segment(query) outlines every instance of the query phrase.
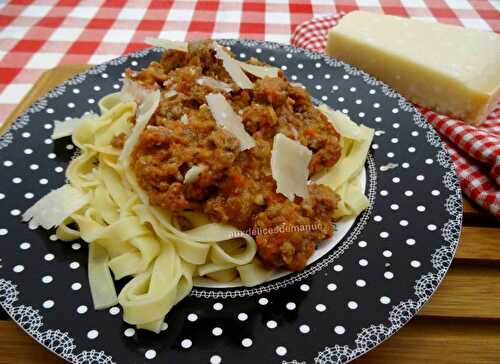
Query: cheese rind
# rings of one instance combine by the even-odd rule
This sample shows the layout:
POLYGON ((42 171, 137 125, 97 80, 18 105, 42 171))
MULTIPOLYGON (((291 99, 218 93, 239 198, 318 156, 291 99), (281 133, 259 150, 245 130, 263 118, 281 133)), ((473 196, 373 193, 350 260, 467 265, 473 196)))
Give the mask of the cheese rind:
POLYGON ((411 101, 439 112, 450 115, 474 124, 484 119, 500 100, 500 35, 490 32, 486 32, 458 27, 360 11, 355 11, 345 16, 336 27, 330 31, 326 51, 329 55, 353 65, 380 79, 394 88, 411 101))

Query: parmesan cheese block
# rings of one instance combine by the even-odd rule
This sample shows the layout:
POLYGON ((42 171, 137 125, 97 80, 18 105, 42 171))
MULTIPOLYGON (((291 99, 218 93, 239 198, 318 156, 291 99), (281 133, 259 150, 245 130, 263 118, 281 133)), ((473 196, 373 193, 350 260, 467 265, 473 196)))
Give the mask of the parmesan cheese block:
POLYGON ((380 79, 399 91, 403 96, 420 105, 451 116, 476 124, 483 120, 496 105, 500 98, 500 35, 493 33, 454 26, 420 21, 360 11, 354 11, 345 16, 336 27, 330 31, 326 51, 329 55, 353 65, 380 79))

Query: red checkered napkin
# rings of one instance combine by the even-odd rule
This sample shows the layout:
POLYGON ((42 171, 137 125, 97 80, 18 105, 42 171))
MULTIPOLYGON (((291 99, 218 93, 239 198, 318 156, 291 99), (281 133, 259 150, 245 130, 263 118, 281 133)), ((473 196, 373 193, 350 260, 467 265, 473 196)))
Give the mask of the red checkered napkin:
MULTIPOLYGON (((497 107, 479 127, 471 126, 461 121, 444 116, 423 108, 419 108, 427 120, 441 135, 455 165, 462 190, 479 205, 491 212, 495 217, 500 219, 500 102, 497 107)), ((329 29, 335 26, 345 13, 340 13, 334 15, 314 18, 299 25, 292 36, 291 43, 295 46, 315 51, 322 52, 325 47, 329 29)))

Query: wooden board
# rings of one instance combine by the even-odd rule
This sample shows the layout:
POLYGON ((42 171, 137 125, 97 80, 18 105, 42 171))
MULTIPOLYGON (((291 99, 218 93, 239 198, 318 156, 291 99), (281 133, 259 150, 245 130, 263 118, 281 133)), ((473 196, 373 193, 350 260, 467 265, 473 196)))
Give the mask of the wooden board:
POLYGON ((460 243, 456 255, 456 259, 467 260, 481 260, 485 262, 491 262, 500 261, 500 229, 498 227, 463 226, 462 230, 460 243))
MULTIPOLYGON (((498 266, 474 264, 463 264, 454 262, 446 277, 439 288, 434 294, 428 304, 426 304, 418 314, 422 315, 444 317, 460 317, 490 319, 500 319, 500 270, 498 266)), ((499 322, 499 336, 500 334, 500 320, 499 322)))
MULTIPOLYGON (((394 336, 356 361, 356 363, 375 364, 423 364, 446 363, 455 364, 464 363, 498 363, 500 356, 500 324, 493 322, 479 322, 475 320, 455 320, 419 318, 415 318, 403 328, 394 336)), ((38 344, 16 325, 10 321, 0 321, 0 364, 27 363, 33 363, 36 357, 36 364, 61 364, 65 362, 48 351, 38 344)))
MULTIPOLYGON (((429 302, 410 323, 394 336, 358 360, 362 363, 499 363, 500 353, 500 224, 490 215, 478 208, 475 204, 464 198, 464 223, 461 239, 454 262, 447 276, 429 302)), ((25 363, 35 362, 56 364, 64 362, 38 344, 6 317, 0 315, 0 364, 25 363)), ((19 104, 5 124, 10 123, 36 99, 58 84, 77 73, 87 69, 87 65, 65 65, 44 73, 29 93, 19 104)))

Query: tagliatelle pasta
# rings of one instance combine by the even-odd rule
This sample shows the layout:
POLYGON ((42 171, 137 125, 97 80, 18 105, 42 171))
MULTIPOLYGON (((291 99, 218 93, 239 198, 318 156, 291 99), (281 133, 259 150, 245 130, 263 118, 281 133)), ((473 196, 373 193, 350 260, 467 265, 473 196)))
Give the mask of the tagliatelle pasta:
POLYGON ((360 183, 359 176, 364 166, 374 134, 374 130, 363 125, 357 125, 341 112, 331 110, 327 105, 323 104, 318 107, 330 120, 341 136, 342 153, 340 158, 334 166, 329 169, 324 173, 320 173, 312 178, 316 183, 327 185, 339 195, 340 200, 334 213, 333 218, 338 219, 345 217, 359 215, 362 211, 368 207, 368 199, 365 195, 360 183))
MULTIPOLYGON (((67 170, 68 188, 78 189, 83 196, 90 196, 87 204, 66 218, 56 231, 61 240, 68 241, 80 238, 89 243, 89 278, 92 295, 96 309, 102 309, 118 303, 123 307, 124 320, 141 328, 158 332, 164 317, 172 307, 191 291, 194 276, 202 274, 217 280, 232 280, 239 274, 235 268, 251 264, 256 252, 255 242, 252 237, 233 227, 210 222, 202 214, 186 213, 182 215, 195 227, 184 232, 180 229, 175 217, 167 211, 150 206, 146 195, 140 189, 131 171, 125 169, 118 159, 122 152, 111 146, 112 137, 122 132, 131 134, 129 122, 137 108, 135 102, 122 102, 118 94, 111 94, 100 101, 101 116, 97 118, 83 118, 73 133, 73 142, 80 148, 81 154, 71 162, 67 170), (110 271, 116 279, 132 277, 117 296, 110 271), (73 223, 77 225, 77 229, 72 227, 73 223)), ((254 285, 262 282, 260 271, 253 275, 250 265, 241 276, 243 285, 254 285)))

